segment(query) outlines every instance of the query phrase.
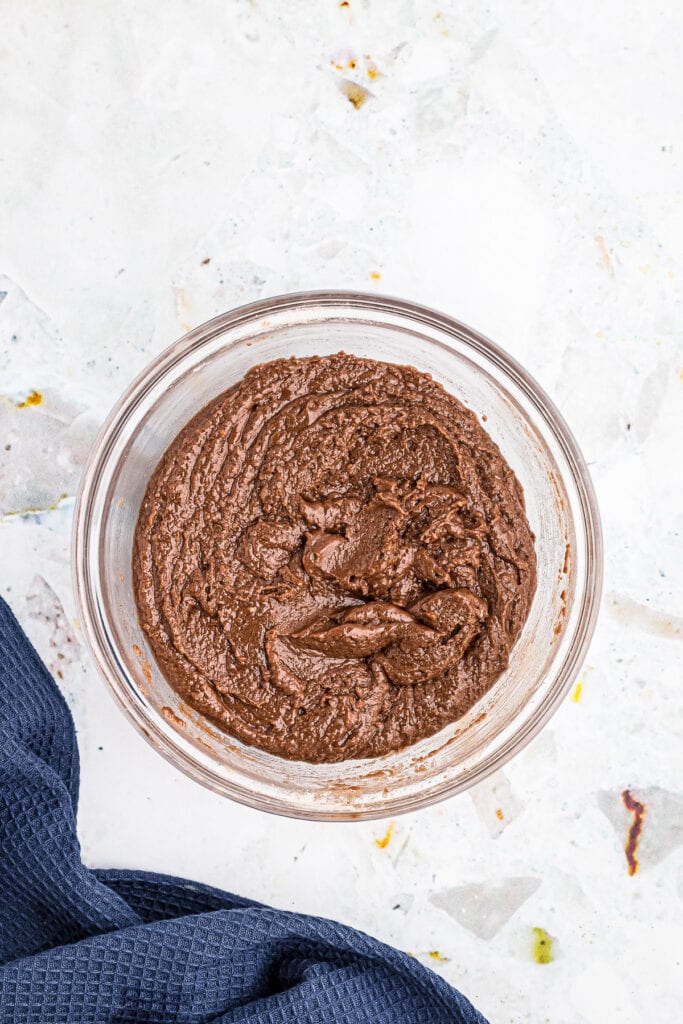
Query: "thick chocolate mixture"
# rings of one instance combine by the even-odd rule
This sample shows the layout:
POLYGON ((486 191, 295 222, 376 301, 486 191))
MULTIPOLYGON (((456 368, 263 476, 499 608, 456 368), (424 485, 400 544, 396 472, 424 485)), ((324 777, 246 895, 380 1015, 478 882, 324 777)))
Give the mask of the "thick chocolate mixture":
POLYGON ((185 427, 163 456, 147 488, 136 530, 133 560, 134 582, 141 625, 169 683, 186 701, 240 740, 287 758, 326 763, 385 754, 430 735, 468 711, 506 668, 510 651, 526 619, 535 588, 535 553, 520 484, 475 416, 427 376, 413 369, 344 355, 274 361, 253 368, 240 383, 215 399, 185 427))

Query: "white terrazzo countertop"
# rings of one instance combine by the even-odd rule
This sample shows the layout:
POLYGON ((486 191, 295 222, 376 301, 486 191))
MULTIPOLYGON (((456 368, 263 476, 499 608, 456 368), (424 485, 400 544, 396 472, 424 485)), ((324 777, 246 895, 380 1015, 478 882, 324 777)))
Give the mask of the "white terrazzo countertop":
POLYGON ((676 2, 521 0, 384 0, 263 0, 23 2, 5 6, 0 43, 0 588, 59 682, 76 718, 83 767, 79 828, 87 864, 147 868, 193 877, 282 907, 333 916, 411 952, 463 990, 495 1024, 675 1021, 681 1007, 683 776, 681 732, 683 623, 682 550, 683 324, 683 75, 680 68, 683 8, 676 2), (70 525, 79 473, 99 423, 134 374, 189 327, 245 301, 287 291, 326 287, 381 291, 434 305, 486 332, 522 361, 556 400, 583 448, 595 481, 606 531, 606 585, 601 617, 580 684, 538 739, 499 774, 470 793, 397 821, 385 846, 386 823, 306 824, 252 812, 200 789, 157 756, 118 713, 83 646, 70 583, 70 525), (622 803, 625 789, 646 806, 635 874, 629 874, 624 848, 632 817, 622 803), (535 927, 553 937, 552 963, 534 960, 535 927))

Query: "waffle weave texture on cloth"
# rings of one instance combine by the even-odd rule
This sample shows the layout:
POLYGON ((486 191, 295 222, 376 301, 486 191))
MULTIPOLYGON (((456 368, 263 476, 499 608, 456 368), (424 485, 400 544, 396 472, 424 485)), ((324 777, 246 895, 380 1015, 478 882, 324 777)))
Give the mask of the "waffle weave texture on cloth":
POLYGON ((76 828, 79 764, 73 721, 63 697, 6 604, 0 598, 0 1024, 84 1024, 242 1022, 256 1024, 486 1024, 484 1019, 459 992, 412 958, 346 926, 323 919, 281 911, 192 882, 140 871, 91 870, 82 864, 76 828))

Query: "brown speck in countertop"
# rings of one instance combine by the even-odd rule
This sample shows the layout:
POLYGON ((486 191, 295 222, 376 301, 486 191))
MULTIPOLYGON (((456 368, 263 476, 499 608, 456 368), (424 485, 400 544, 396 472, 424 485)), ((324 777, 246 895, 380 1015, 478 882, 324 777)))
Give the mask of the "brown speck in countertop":
POLYGON ((625 789, 622 794, 622 800, 627 810, 633 813, 634 817, 628 832, 625 850, 629 875, 634 876, 640 866, 636 854, 643 826, 643 822, 646 809, 645 804, 635 799, 629 789, 625 789))
POLYGON ((683 636, 683 616, 673 615, 634 600, 629 595, 613 592, 608 595, 608 607, 612 615, 625 626, 668 639, 677 640, 683 636))
POLYGON ((375 838, 375 845, 380 849, 385 849, 389 844, 393 835, 394 825, 392 821, 388 827, 386 833, 380 838, 375 838))
POLYGON ((604 238, 602 235, 595 235, 595 242, 598 248, 603 266, 613 277, 614 274, 614 269, 611 257, 604 238))
POLYGON ((352 105, 358 110, 363 106, 366 101, 370 98, 371 94, 367 89, 360 85, 351 81, 344 79, 338 84, 341 91, 352 105))
POLYGON ((205 257, 201 262, 203 266, 207 265, 211 262, 211 258, 209 257, 205 257))
POLYGON ((372 80, 376 80, 377 78, 381 77, 381 73, 377 67, 375 63, 369 55, 365 55, 366 65, 366 70, 368 78, 372 80))
POLYGON ((38 390, 32 390, 23 401, 17 404, 17 408, 25 408, 40 405, 43 400, 43 396, 38 390))

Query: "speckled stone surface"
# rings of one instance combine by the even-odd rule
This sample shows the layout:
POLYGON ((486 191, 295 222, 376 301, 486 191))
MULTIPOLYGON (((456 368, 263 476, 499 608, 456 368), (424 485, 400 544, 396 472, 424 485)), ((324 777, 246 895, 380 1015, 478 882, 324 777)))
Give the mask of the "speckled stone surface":
POLYGON ((683 81, 679 65, 683 14, 679 4, 507 2, 246 2, 153 2, 42 3, 26 0, 2 21, 0 75, 0 587, 63 689, 77 721, 82 760, 81 839, 89 865, 151 868, 194 877, 277 905, 339 918, 413 953, 460 987, 497 1024, 674 1021, 683 995, 675 959, 683 944, 681 693, 683 626, 680 441, 683 431, 682 277, 683 81), (116 710, 83 647, 71 585, 69 548, 73 498, 84 459, 106 411, 136 372, 187 328, 244 301, 286 291, 322 287, 372 289, 432 304, 487 332, 525 364, 555 398, 584 449, 598 491, 606 538, 606 585, 601 618, 580 684, 541 736, 500 774, 473 792, 393 823, 309 824, 268 817, 221 800, 180 776, 150 749, 116 710), (645 809, 632 875, 624 848, 636 814, 624 805, 624 790, 645 809))

